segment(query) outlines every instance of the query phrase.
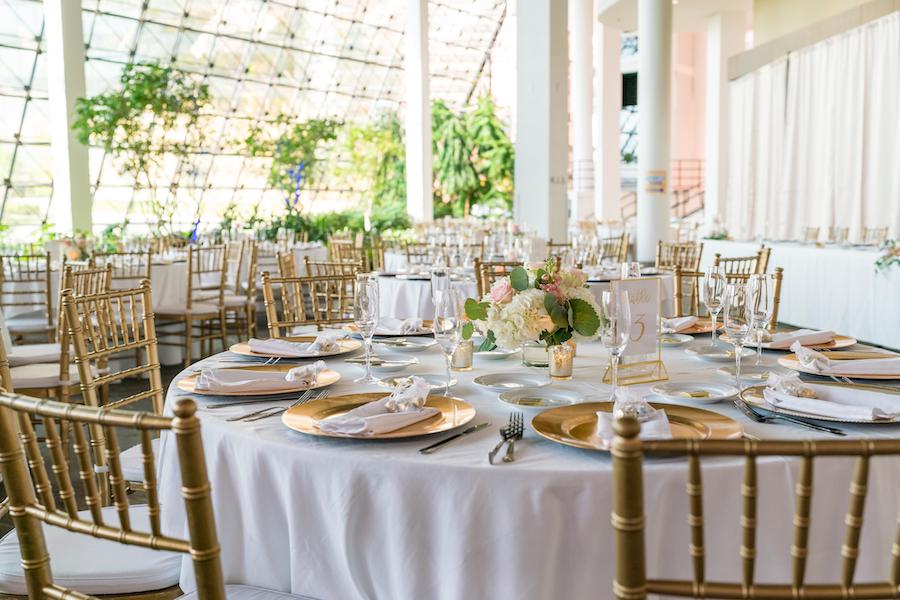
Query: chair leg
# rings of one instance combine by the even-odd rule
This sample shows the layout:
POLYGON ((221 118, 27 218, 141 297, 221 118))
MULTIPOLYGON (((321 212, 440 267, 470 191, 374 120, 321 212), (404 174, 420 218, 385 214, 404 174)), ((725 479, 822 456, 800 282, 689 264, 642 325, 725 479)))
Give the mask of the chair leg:
MULTIPOLYGON (((226 310, 221 308, 219 315, 220 329, 220 336, 222 347, 222 352, 226 352, 228 348, 227 337, 227 333, 226 310)), ((210 342, 210 354, 212 354, 212 339, 210 342)))
POLYGON ((190 366, 191 362, 192 348, 193 340, 192 333, 193 323, 191 317, 187 315, 185 322, 185 331, 184 335, 185 339, 184 356, 184 367, 186 368, 190 366))

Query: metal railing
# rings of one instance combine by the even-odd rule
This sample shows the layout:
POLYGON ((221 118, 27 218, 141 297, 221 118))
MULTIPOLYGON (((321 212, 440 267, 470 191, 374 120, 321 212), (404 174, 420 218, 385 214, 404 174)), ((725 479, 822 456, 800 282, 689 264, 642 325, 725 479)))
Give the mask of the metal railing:
MULTIPOLYGON (((690 216, 704 208, 705 191, 704 164, 702 159, 680 159, 672 162, 670 186, 670 210, 673 217, 680 219, 690 216)), ((622 194, 620 198, 621 213, 623 221, 627 220, 636 216, 637 208, 637 191, 629 191, 622 194)))

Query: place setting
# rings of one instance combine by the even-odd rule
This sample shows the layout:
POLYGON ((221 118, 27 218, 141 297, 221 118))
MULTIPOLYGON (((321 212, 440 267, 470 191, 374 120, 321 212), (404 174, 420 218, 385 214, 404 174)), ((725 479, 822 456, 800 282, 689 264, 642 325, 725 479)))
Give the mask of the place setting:
POLYGON ((351 339, 340 332, 329 331, 321 333, 315 336, 299 336, 287 338, 272 338, 262 339, 252 338, 247 342, 241 342, 233 345, 228 349, 231 353, 246 357, 261 358, 300 359, 329 357, 354 352, 362 347, 362 343, 358 340, 351 339))

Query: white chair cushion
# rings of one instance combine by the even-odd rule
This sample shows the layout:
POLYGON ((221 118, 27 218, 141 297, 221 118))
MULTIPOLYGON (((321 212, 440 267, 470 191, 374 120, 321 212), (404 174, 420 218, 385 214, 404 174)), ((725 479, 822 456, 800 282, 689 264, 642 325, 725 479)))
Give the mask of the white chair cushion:
POLYGON ((57 343, 44 343, 42 344, 29 344, 13 346, 8 354, 8 359, 11 367, 42 363, 59 363, 61 351, 61 346, 57 343))
MULTIPOLYGON (((226 598, 229 600, 316 600, 310 597, 290 594, 247 585, 225 585, 226 598)), ((177 600, 196 600, 198 596, 196 592, 191 593, 180 596, 177 600)))
MULTIPOLYGON (((15 367, 11 368, 11 372, 13 388, 17 390, 24 389, 55 387, 61 385, 59 377, 60 368, 59 364, 47 363, 40 363, 15 367)), ((78 382, 80 378, 76 365, 71 364, 69 368, 69 379, 68 384, 73 384, 78 382)))
POLYGON ((54 329, 55 325, 49 324, 46 316, 42 312, 37 311, 6 318, 6 326, 10 333, 23 333, 48 331, 54 329))
MULTIPOLYGON (((51 568, 55 583, 88 594, 125 594, 164 589, 178 584, 182 556, 177 553, 166 552, 125 545, 114 541, 98 539, 88 535, 74 533, 55 526, 44 525, 43 529, 51 559, 51 568)), ((14 529, 0 541, 0 593, 23 595, 27 593, 21 562, 18 539, 14 529)), ((135 505, 130 510, 132 526, 135 530, 150 532, 147 505, 135 505)), ((104 522, 117 525, 119 521, 114 507, 102 508, 104 522)), ((90 521, 89 513, 83 511, 78 514, 90 521)))
POLYGON ((168 315, 185 315, 189 314, 196 315, 218 314, 219 309, 215 304, 194 303, 190 310, 185 306, 176 306, 172 305, 159 307, 155 311, 158 316, 168 315))
MULTIPOLYGON (((120 462, 124 479, 127 481, 132 481, 139 482, 144 480, 144 474, 142 458, 142 446, 138 444, 120 453, 120 462)), ((159 450, 159 439, 154 437, 151 441, 154 456, 158 456, 159 450)))
POLYGON ((224 296, 224 302, 223 302, 226 307, 242 307, 248 304, 247 296, 242 295, 228 294, 224 296))

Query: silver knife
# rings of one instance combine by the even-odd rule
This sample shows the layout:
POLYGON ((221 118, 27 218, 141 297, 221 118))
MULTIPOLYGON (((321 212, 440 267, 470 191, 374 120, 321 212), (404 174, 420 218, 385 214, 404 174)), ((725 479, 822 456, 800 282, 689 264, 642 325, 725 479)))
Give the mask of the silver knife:
POLYGON ((471 426, 464 430, 445 439, 423 448, 419 450, 419 453, 425 454, 429 454, 452 441, 461 437, 478 431, 486 427, 490 426, 490 422, 484 422, 476 425, 471 426))

